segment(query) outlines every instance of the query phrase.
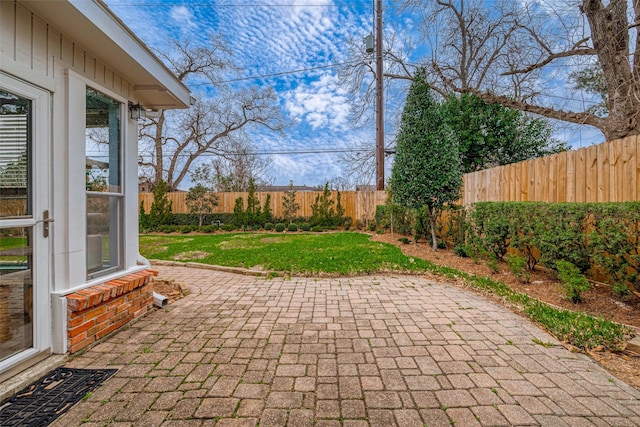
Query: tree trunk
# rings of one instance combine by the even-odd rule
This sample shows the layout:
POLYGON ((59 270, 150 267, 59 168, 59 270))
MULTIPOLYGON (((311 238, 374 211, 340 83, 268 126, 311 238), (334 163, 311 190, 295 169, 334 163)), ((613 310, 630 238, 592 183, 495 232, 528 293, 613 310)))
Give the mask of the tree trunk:
POLYGON ((437 243, 436 228, 436 220, 438 212, 438 210, 434 207, 429 206, 431 207, 428 208, 429 212, 429 218, 431 234, 432 244, 432 248, 434 252, 438 249, 437 243))
MULTIPOLYGON (((601 0, 584 0, 581 9, 588 19, 591 30, 591 37, 601 65, 608 90, 608 104, 609 114, 604 121, 604 125, 601 129, 608 140, 623 138, 630 135, 640 134, 640 70, 632 68, 630 54, 635 57, 633 61, 637 65, 640 52, 640 44, 636 43, 635 52, 630 52, 630 42, 627 15, 627 0, 611 0, 608 6, 604 6, 601 0)), ((634 5, 634 17, 639 14, 640 1, 635 0, 634 5)))

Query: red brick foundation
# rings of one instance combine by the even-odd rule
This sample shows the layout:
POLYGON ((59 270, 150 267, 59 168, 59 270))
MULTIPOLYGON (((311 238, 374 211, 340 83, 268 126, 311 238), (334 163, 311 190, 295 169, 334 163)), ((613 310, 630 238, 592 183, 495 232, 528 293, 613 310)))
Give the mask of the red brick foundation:
POLYGON ((68 347, 70 353, 75 353, 100 339, 150 310, 153 304, 153 296, 152 277, 158 273, 149 269, 141 272, 133 273, 65 296, 67 300, 68 323, 67 327, 68 347))

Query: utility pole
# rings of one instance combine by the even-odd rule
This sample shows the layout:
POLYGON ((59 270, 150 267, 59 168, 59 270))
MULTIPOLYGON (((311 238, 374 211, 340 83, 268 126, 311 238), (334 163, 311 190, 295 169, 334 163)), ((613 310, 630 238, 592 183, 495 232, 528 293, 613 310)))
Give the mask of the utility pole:
POLYGON ((382 46, 383 42, 382 31, 383 26, 382 17, 382 0, 376 0, 376 32, 375 36, 376 48, 376 190, 384 190, 384 169, 385 165, 384 152, 384 120, 383 87, 383 63, 382 46))

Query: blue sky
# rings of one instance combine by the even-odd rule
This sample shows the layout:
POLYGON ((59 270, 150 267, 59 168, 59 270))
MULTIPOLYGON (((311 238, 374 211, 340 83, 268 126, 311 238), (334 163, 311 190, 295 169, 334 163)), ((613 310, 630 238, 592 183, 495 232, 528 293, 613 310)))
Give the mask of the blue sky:
MULTIPOLYGON (((205 0, 187 1, 165 0, 105 0, 107 4, 146 44, 155 49, 165 50, 170 38, 187 39, 195 45, 208 43, 208 34, 216 32, 223 35, 233 53, 233 61, 242 68, 238 77, 248 79, 237 81, 237 85, 268 85, 276 88, 283 116, 295 124, 278 135, 258 128, 250 133, 257 152, 270 154, 272 168, 270 174, 278 185, 287 185, 291 179, 297 185, 321 185, 325 181, 344 175, 343 164, 335 151, 351 150, 363 144, 375 145, 375 124, 371 121, 356 129, 350 122, 348 96, 345 88, 339 85, 334 65, 354 60, 349 51, 349 42, 359 42, 373 30, 372 0, 205 0)), ((385 1, 385 34, 404 33, 413 44, 411 60, 418 61, 424 50, 411 35, 417 31, 415 17, 401 13, 385 1)), ((385 106, 387 146, 391 143, 407 85, 406 81, 398 81, 387 91, 385 106)), ((598 131, 574 126, 557 126, 555 136, 577 148, 603 140, 598 131)), ((560 81, 552 91, 557 96, 567 91, 560 81)), ((196 92, 203 87, 191 87, 196 92)), ((391 168, 387 163, 387 178, 391 168)))

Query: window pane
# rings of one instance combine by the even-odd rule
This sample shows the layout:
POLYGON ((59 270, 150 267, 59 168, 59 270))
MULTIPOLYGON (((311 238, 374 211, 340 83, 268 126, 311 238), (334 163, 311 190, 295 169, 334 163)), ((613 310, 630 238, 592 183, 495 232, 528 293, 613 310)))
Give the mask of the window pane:
POLYGON ((97 275, 96 273, 105 273, 119 268, 120 264, 120 243, 121 237, 120 226, 120 214, 121 196, 88 194, 87 197, 87 210, 88 214, 87 223, 87 266, 88 274, 90 278, 97 275))
POLYGON ((31 101, 5 91, 0 90, 0 217, 18 217, 31 215, 30 190, 30 123, 31 101))
POLYGON ((16 228, 0 229, 0 361, 33 346, 33 294, 31 233, 32 229, 28 228, 16 228))
POLYGON ((87 87, 86 99, 86 191, 121 193, 121 155, 120 126, 121 104, 105 95, 87 87))

